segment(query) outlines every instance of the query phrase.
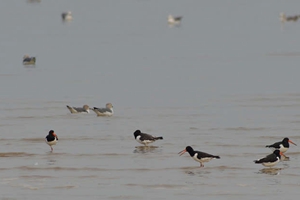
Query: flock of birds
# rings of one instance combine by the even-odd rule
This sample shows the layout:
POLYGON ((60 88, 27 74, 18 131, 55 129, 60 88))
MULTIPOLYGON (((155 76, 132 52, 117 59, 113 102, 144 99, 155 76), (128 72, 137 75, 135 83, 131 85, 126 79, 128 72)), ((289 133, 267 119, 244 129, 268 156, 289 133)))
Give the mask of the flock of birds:
MULTIPOLYGON (((281 156, 285 157, 283 158, 289 158, 284 155, 284 153, 288 150, 289 146, 289 143, 291 143, 297 146, 297 145, 288 138, 284 138, 283 140, 270 145, 266 145, 266 147, 272 149, 273 151, 274 152, 260 159, 254 160, 255 165, 256 164, 261 164, 266 167, 272 167, 282 160, 281 156)), ((220 159, 220 156, 216 155, 214 155, 204 152, 194 150, 191 146, 187 146, 186 148, 178 153, 180 156, 187 152, 189 153, 189 154, 195 161, 200 163, 200 167, 204 167, 204 162, 208 162, 213 159, 220 159)), ((157 140, 163 140, 163 136, 156 137, 146 133, 142 133, 140 130, 136 130, 133 134, 136 141, 142 144, 146 147, 151 143, 155 142, 157 140)), ((46 143, 50 146, 51 150, 52 153, 53 150, 53 145, 56 145, 58 138, 56 134, 55 134, 53 130, 50 130, 48 135, 47 135, 45 139, 46 143)))
MULTIPOLYGON (((296 144, 287 138, 285 138, 281 141, 275 143, 271 145, 267 145, 266 147, 273 149, 273 153, 270 154, 260 159, 254 161, 254 163, 262 165, 268 167, 273 167, 281 160, 281 156, 286 157, 284 154, 289 148, 289 143, 296 144)), ((88 113, 92 110, 99 116, 113 116, 113 107, 111 103, 107 103, 105 108, 98 108, 96 107, 90 108, 87 104, 82 107, 74 107, 67 105, 67 107, 71 113, 88 113)), ((196 161, 200 163, 200 167, 204 167, 204 162, 208 162, 213 159, 220 159, 220 156, 214 155, 204 152, 194 150, 191 146, 187 146, 185 149, 179 152, 180 156, 187 152, 189 153, 192 158, 196 161)), ((142 133, 140 130, 136 130, 133 134, 136 141, 146 146, 151 143, 155 142, 157 140, 162 140, 164 137, 155 137, 151 135, 146 133, 142 133)), ((54 131, 51 129, 45 139, 46 143, 50 146, 52 153, 53 147, 52 146, 57 144, 58 138, 54 131)), ((183 16, 176 16, 168 15, 167 21, 170 26, 176 26, 180 25, 183 16)), ((286 16, 285 13, 280 13, 280 21, 284 23, 288 21, 297 21, 300 15, 286 16)), ((23 65, 34 65, 36 61, 36 57, 31 57, 28 55, 23 56, 23 65)), ((71 11, 63 12, 61 15, 63 21, 69 21, 73 20, 71 11)))
MULTIPOLYGON (((171 15, 169 15, 167 21, 170 27, 171 26, 180 26, 182 18, 182 16, 177 16, 175 17, 171 15)), ((36 57, 32 57, 26 54, 23 58, 23 65, 35 65, 36 61, 36 57)), ((68 12, 63 12, 61 15, 61 17, 64 22, 68 22, 73 20, 72 12, 70 11, 66 11, 68 12)))
POLYGON ((87 105, 83 105, 83 107, 73 107, 68 105, 66 106, 69 110, 70 112, 74 114, 75 113, 90 113, 90 110, 93 110, 97 115, 98 116, 112 116, 114 114, 113 107, 112 103, 107 103, 105 108, 101 108, 95 107, 91 108, 87 105))
MULTIPOLYGON (((105 108, 101 108, 95 107, 91 108, 87 105, 85 105, 82 107, 74 107, 67 105, 66 106, 72 114, 79 113, 90 113, 90 110, 93 110, 97 115, 98 116, 111 116, 114 114, 113 107, 112 103, 107 103, 105 108)), ((54 131, 55 130, 50 130, 48 134, 45 139, 46 143, 50 146, 51 150, 51 153, 53 150, 53 145, 56 145, 58 138, 54 131)))

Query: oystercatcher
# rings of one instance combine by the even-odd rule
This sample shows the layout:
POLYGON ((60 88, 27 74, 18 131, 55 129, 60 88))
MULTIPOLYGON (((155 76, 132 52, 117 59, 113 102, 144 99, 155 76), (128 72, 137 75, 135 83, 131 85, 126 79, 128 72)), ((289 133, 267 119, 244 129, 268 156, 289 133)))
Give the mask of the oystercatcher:
MULTIPOLYGON (((274 143, 275 144, 269 145, 267 145, 265 146, 274 150, 280 150, 280 152, 284 153, 288 150, 289 146, 289 143, 291 143, 297 146, 297 145, 286 137, 286 139, 285 137, 282 141, 274 143)), ((285 156, 284 154, 281 155, 285 156)))
POLYGON ((146 146, 150 143, 151 143, 157 140, 161 140, 164 138, 162 137, 155 137, 151 135, 144 133, 143 134, 140 130, 136 130, 134 133, 135 140, 140 143, 145 145, 146 146))
POLYGON ((50 146, 51 150, 52 153, 53 150, 52 145, 56 145, 57 141, 58 141, 58 137, 57 136, 52 129, 51 131, 50 129, 49 133, 45 138, 45 142, 50 146))
POLYGON ((270 154, 263 158, 256 160, 253 161, 257 164, 261 164, 265 166, 266 167, 272 167, 277 164, 280 160, 281 159, 281 155, 283 155, 281 151, 280 153, 280 150, 276 150, 271 154, 270 154))
POLYGON ((200 167, 204 167, 203 162, 208 162, 212 159, 217 158, 215 159, 220 159, 220 157, 218 156, 213 155, 203 152, 198 151, 194 151, 194 150, 191 146, 187 146, 184 150, 180 151, 178 154, 182 155, 186 152, 188 152, 192 158, 196 161, 200 163, 200 167))
POLYGON ((114 112, 113 111, 113 105, 111 103, 107 103, 105 108, 99 108, 95 107, 92 109, 97 115, 98 116, 112 116, 114 112))
POLYGON ((69 110, 71 113, 83 113, 84 112, 89 113, 90 111, 89 110, 89 106, 87 105, 82 106, 84 107, 73 107, 66 105, 66 106, 69 110))

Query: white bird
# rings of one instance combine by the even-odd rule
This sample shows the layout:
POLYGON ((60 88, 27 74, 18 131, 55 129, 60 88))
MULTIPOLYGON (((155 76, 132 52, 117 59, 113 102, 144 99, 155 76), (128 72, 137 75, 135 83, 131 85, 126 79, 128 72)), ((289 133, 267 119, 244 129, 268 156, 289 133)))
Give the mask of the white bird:
POLYGON ((105 108, 99 108, 95 107, 92 109, 97 115, 98 116, 112 116, 114 113, 113 109, 113 105, 111 103, 107 103, 105 108))

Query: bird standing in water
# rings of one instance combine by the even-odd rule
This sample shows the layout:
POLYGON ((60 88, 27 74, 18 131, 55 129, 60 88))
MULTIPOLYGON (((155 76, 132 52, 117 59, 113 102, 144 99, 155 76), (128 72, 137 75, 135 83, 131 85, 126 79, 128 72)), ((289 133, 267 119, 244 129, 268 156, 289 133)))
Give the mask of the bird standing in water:
POLYGON ((50 129, 49 133, 45 138, 45 142, 50 146, 51 150, 51 152, 53 151, 53 147, 51 146, 56 145, 57 141, 58 141, 58 137, 57 136, 52 129, 51 131, 50 129))

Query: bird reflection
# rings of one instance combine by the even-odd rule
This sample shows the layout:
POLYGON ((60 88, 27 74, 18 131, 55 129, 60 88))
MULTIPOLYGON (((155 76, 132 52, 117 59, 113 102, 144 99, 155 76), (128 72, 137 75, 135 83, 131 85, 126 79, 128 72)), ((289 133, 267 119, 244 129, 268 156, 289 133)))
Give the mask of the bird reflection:
POLYGON ((49 159, 48 161, 47 159, 47 164, 50 165, 55 165, 56 161, 55 159, 49 159))
POLYGON ((280 174, 280 170, 282 170, 282 168, 264 168, 260 170, 259 173, 264 174, 275 175, 279 175, 280 174))
POLYGON ((150 153, 156 153, 161 151, 158 146, 136 146, 133 152, 134 153, 143 153, 141 154, 150 153))
POLYGON ((211 173, 211 172, 203 170, 198 170, 199 168, 198 166, 194 171, 188 170, 184 171, 184 173, 186 173, 188 175, 192 176, 196 176, 203 177, 203 176, 211 173))

